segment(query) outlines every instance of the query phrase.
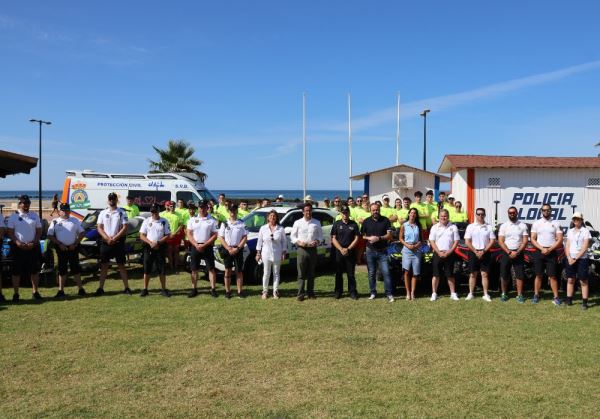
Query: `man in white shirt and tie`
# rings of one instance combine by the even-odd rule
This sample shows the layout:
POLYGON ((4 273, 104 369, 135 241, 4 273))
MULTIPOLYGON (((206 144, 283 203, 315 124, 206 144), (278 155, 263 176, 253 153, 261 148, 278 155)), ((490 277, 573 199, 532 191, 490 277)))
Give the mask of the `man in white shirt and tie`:
POLYGON ((312 218, 312 203, 306 202, 303 207, 303 218, 294 222, 290 237, 292 244, 297 247, 298 294, 297 299, 302 302, 305 298, 305 281, 306 283, 306 290, 310 299, 315 299, 314 287, 315 271, 317 260, 317 247, 323 239, 323 234, 320 222, 312 218))

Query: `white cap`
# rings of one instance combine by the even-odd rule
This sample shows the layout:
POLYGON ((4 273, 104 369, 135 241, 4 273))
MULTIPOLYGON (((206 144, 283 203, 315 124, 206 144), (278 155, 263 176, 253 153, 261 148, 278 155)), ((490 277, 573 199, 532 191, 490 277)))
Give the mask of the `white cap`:
POLYGON ((575 218, 582 219, 583 221, 583 216, 581 212, 575 212, 572 217, 572 219, 575 218))
POLYGON ((385 198, 389 199, 389 196, 386 194, 385 193, 382 197, 382 199, 387 199, 385 198))
POLYGON ((446 197, 449 199, 455 199, 455 196, 452 194, 450 194, 446 197))
POLYGON ((312 199, 311 195, 306 195, 304 199, 306 201, 312 201, 312 199))
POLYGON ((279 196, 278 194, 278 199, 284 199, 284 196, 280 194, 279 196))

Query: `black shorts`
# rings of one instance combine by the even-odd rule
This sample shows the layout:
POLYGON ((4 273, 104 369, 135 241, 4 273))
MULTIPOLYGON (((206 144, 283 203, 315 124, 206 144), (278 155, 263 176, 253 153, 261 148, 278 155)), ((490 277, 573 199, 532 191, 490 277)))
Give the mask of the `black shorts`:
POLYGON ((233 255, 227 254, 223 259, 223 263, 226 269, 227 268, 233 268, 235 265, 235 270, 238 272, 242 272, 243 266, 243 250, 242 248, 239 252, 232 256, 233 255))
POLYGON ((482 272, 489 273, 491 262, 491 254, 488 252, 484 253, 481 259, 478 259, 473 252, 469 252, 469 258, 468 265, 470 274, 471 273, 482 271, 482 272))
POLYGON ((541 276, 545 273, 550 277, 556 277, 557 273, 557 258, 556 251, 553 251, 543 256, 539 250, 534 253, 534 262, 535 272, 536 276, 541 276))
POLYGON ((524 259, 523 252, 519 253, 514 259, 511 259, 507 253, 503 251, 501 256, 500 263, 500 275, 503 280, 508 281, 512 279, 511 271, 511 267, 514 268, 516 279, 524 280, 524 259))
POLYGON ((454 270, 455 254, 453 253, 449 255, 445 258, 440 258, 435 252, 432 259, 433 271, 433 276, 437 277, 439 278, 443 276, 448 277, 454 277, 454 270))
POLYGON ((564 266, 566 271, 567 277, 573 279, 575 278, 581 280, 587 280, 589 273, 589 261, 587 258, 579 259, 572 265, 569 265, 568 258, 564 257, 564 266))
POLYGON ((215 268, 215 259, 213 247, 212 245, 205 248, 203 252, 199 252, 196 248, 192 246, 191 251, 191 271, 198 271, 200 267, 200 261, 204 260, 207 268, 210 270, 215 268))
POLYGON ((102 241, 100 245, 100 263, 108 263, 111 259, 115 259, 117 264, 124 264, 126 260, 125 253, 125 240, 123 239, 111 246, 109 246, 106 242, 102 241))
POLYGON ((70 266, 71 274, 79 274, 81 271, 79 260, 78 247, 74 250, 68 250, 62 251, 57 246, 58 267, 58 271, 59 275, 66 275, 70 266))
POLYGON ((144 246, 143 257, 143 262, 144 274, 151 274, 153 270, 154 265, 159 275, 164 275, 166 271, 165 263, 167 243, 162 243, 157 249, 152 249, 148 246, 144 246))
POLYGON ((41 250, 38 242, 34 244, 33 249, 25 250, 20 248, 15 245, 11 245, 11 254, 12 258, 11 267, 11 274, 14 276, 24 277, 33 274, 39 273, 41 264, 41 250))

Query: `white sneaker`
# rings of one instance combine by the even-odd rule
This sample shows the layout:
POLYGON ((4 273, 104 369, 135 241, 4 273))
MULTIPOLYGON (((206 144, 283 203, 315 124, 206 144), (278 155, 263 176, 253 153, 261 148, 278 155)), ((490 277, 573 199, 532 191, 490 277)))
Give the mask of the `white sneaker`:
POLYGON ((454 301, 459 301, 459 298, 456 293, 452 293, 450 296, 450 299, 454 301))
POLYGON ((488 294, 485 294, 482 298, 483 300, 487 302, 491 302, 492 299, 491 298, 488 294))
POLYGON ((466 299, 464 300, 469 301, 474 299, 474 295, 471 293, 469 293, 466 298, 466 299))
POLYGON ((387 298, 388 298, 388 302, 390 302, 390 303, 395 301, 393 296, 392 295, 388 295, 387 298))
POLYGON ((374 300, 376 298, 376 294, 371 294, 369 298, 367 299, 371 300, 374 300))
POLYGON ((432 293, 430 300, 431 302, 432 300, 432 302, 437 300, 438 296, 437 297, 437 293, 432 293))

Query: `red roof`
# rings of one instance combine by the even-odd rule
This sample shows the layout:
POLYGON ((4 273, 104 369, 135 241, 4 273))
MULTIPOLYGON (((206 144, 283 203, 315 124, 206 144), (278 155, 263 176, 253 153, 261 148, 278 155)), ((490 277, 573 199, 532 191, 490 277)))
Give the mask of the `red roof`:
POLYGON ((600 157, 549 157, 527 156, 501 156, 479 155, 456 155, 448 154, 444 158, 438 170, 441 173, 449 173, 455 170, 469 168, 600 168, 600 157))

